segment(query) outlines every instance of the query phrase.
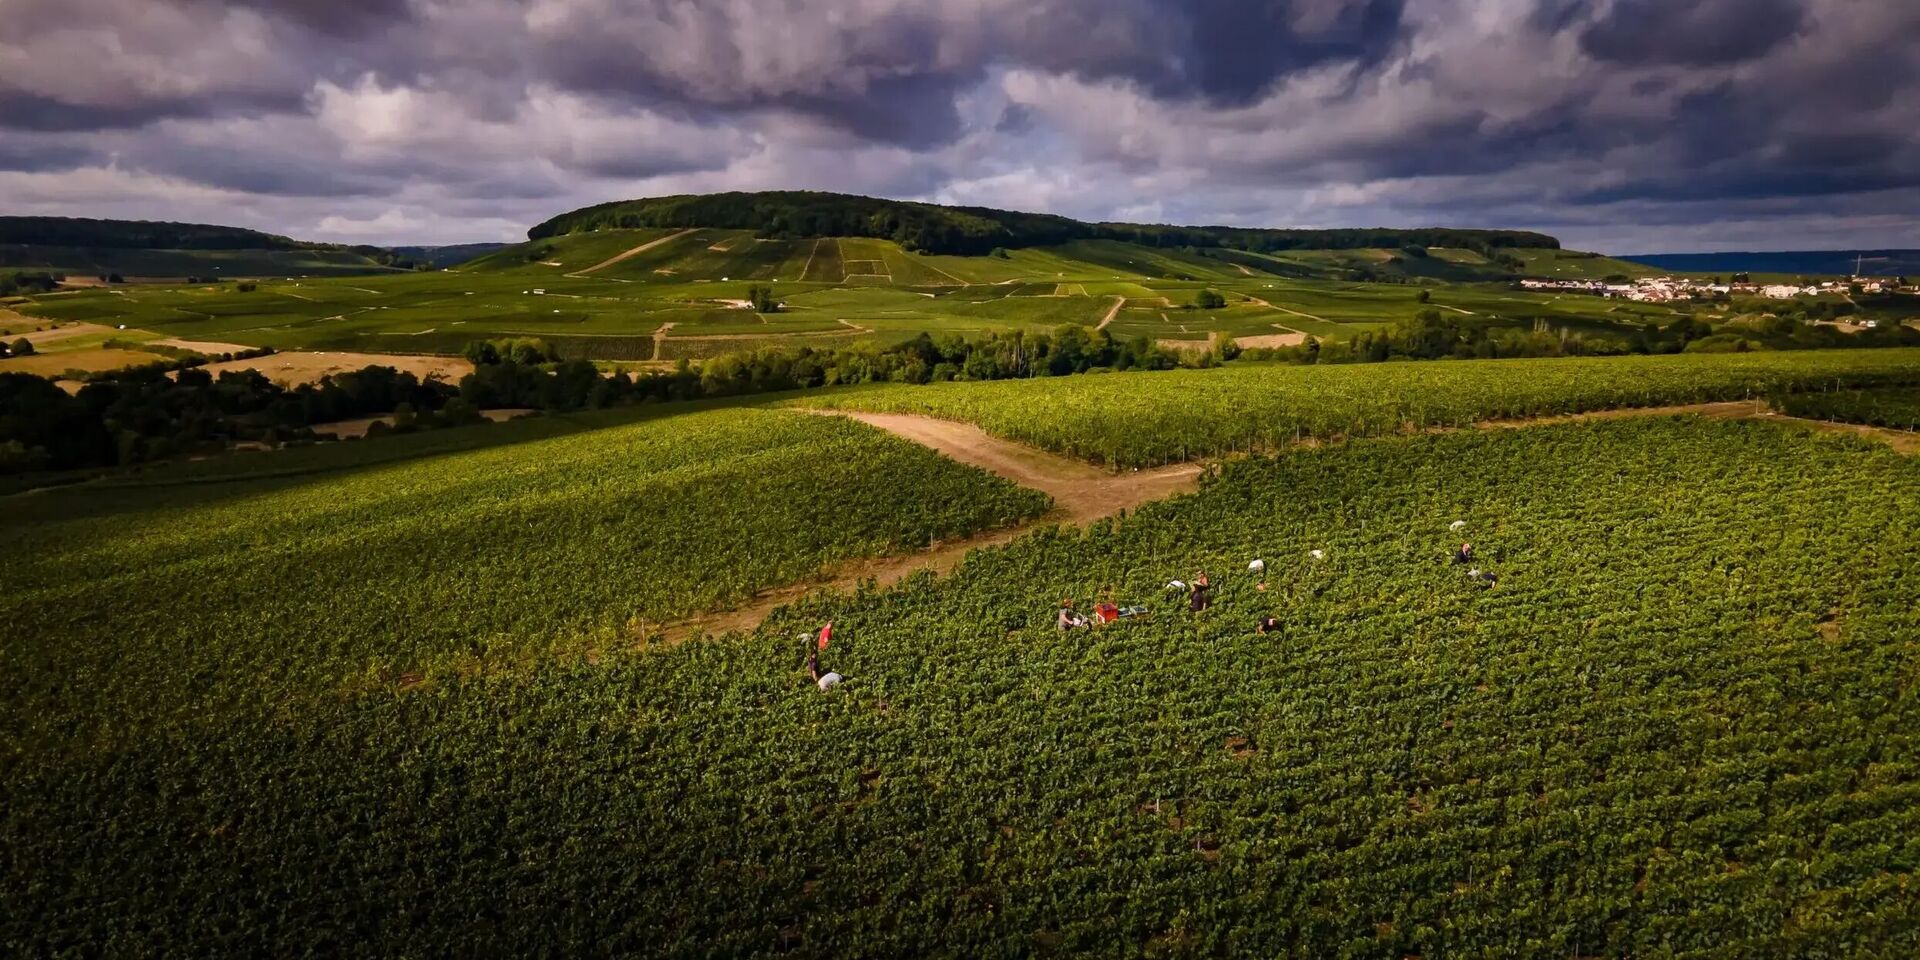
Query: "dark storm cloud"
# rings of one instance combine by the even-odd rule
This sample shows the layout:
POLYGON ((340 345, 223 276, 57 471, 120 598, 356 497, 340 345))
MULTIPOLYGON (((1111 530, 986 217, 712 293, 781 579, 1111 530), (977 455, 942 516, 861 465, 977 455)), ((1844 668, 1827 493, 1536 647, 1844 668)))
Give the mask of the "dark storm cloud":
POLYGON ((1806 11, 1796 0, 1701 0, 1691 3, 1668 0, 1616 0, 1608 14, 1585 29, 1580 38, 1586 50, 1602 59, 1635 64, 1657 63, 1707 65, 1751 60, 1769 52, 1801 29, 1806 11))
POLYGON ((536 29, 533 69, 571 88, 691 107, 794 107, 860 136, 921 148, 958 137, 952 103, 957 92, 979 82, 994 65, 1030 66, 1091 79, 1131 82, 1159 97, 1196 99, 1207 105, 1240 105, 1252 101, 1287 74, 1332 62, 1375 64, 1398 45, 1403 0, 1087 0, 1038 4, 1006 0, 963 0, 940 5, 872 0, 816 5, 843 11, 836 24, 799 4, 761 0, 715 0, 695 5, 669 0, 586 0, 536 29))
POLYGON ((26 171, 31 172, 67 169, 100 159, 98 152, 84 145, 56 142, 45 142, 29 136, 0 137, 0 170, 26 171))
POLYGON ((1337 224, 1511 218, 1510 226, 1598 222, 1609 209, 1655 224, 1672 211, 1861 209, 1861 195, 1898 209, 1920 182, 1913 131, 1920 128, 1920 4, 1881 0, 828 0, 10 0, 0 24, 0 185, 26 201, 58 205, 107 183, 235 198, 335 224, 425 222, 431 213, 478 222, 492 203, 512 217, 643 192, 803 186, 1053 208, 1084 215, 1337 224))
POLYGON ((1380 60, 1397 45, 1403 0, 1363 0, 1359 2, 1248 3, 1243 0, 1170 0, 1160 10, 1168 19, 1186 24, 1184 43, 1163 53, 1176 55, 1182 68, 1175 77, 1156 86, 1165 95, 1197 94, 1217 104, 1244 104, 1259 96, 1286 74, 1332 61, 1368 66, 1380 60))
POLYGON ((344 38, 357 38, 388 29, 413 18, 411 0, 194 0, 209 7, 222 8, 249 8, 285 19, 328 35, 344 38))
POLYGON ((142 104, 122 107, 66 103, 50 97, 27 92, 0 90, 0 128, 42 132, 79 131, 138 126, 165 114, 189 112, 195 104, 142 104))
POLYGON ((190 180, 240 193, 288 197, 337 198, 378 195, 390 189, 394 181, 380 172, 348 169, 324 155, 311 155, 274 150, 236 151, 206 146, 185 147, 170 145, 139 149, 122 159, 150 172, 190 180))

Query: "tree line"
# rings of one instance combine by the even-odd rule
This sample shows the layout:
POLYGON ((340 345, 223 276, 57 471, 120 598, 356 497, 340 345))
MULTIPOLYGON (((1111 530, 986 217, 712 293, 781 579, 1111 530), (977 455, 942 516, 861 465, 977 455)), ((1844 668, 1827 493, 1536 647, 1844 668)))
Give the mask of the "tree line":
MULTIPOLYGON (((242 442, 275 444, 311 438, 310 425, 405 410, 440 411, 459 398, 454 387, 378 365, 293 388, 278 386, 256 371, 223 371, 217 376, 197 368, 180 369, 170 377, 164 368, 138 368, 88 382, 71 395, 47 378, 23 373, 0 373, 0 474, 126 465, 221 450, 242 442)), ((448 420, 470 421, 479 415, 455 406, 448 420)))
POLYGON ((0 273, 0 297, 27 295, 50 292, 58 288, 66 277, 48 272, 13 271, 6 273, 0 273))
POLYGON ((158 367, 99 375, 71 396, 45 377, 0 372, 0 473, 108 467, 218 450, 243 442, 275 444, 313 440, 315 424, 392 414, 393 425, 376 425, 370 434, 480 423, 482 409, 520 408, 562 412, 870 383, 923 384, 1213 366, 1225 362, 1343 363, 1920 345, 1920 332, 1900 325, 1853 334, 1780 316, 1755 324, 1712 324, 1684 315, 1664 325, 1609 332, 1550 325, 1543 318, 1529 327, 1426 309, 1387 328, 1332 342, 1310 337, 1298 347, 1241 350, 1230 338, 1217 338, 1205 351, 1167 351, 1145 336, 1119 340, 1103 330, 1068 324, 1049 331, 1004 331, 975 336, 921 334, 899 345, 857 344, 841 348, 769 347, 718 356, 695 367, 683 359, 674 370, 605 373, 588 360, 562 360, 537 337, 476 342, 466 353, 476 369, 455 384, 376 365, 289 389, 254 371, 224 371, 217 377, 189 366, 170 377, 158 367))

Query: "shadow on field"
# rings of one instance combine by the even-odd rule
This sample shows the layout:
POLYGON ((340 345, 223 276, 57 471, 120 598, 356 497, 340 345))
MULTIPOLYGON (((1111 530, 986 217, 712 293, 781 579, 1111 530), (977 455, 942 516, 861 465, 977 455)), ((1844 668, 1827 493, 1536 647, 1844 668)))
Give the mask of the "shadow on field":
POLYGON ((232 452, 201 459, 162 462, 66 482, 42 476, 31 481, 35 486, 0 493, 0 501, 16 507, 0 512, 0 530, 31 525, 37 522, 112 515, 152 508, 209 505, 231 498, 289 489, 314 481, 374 468, 514 445, 717 409, 765 406, 801 395, 802 391, 532 416, 511 421, 261 451, 232 452))

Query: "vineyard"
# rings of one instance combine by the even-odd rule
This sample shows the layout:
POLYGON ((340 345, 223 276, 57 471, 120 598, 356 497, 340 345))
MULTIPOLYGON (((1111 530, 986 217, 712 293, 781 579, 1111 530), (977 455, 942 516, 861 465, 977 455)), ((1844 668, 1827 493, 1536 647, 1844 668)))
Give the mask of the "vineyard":
MULTIPOLYGON (((1920 952, 1920 611, 1920 464, 1866 443, 1761 422, 1648 419, 1384 438, 1228 462, 1203 491, 1080 531, 1045 531, 972 556, 951 577, 810 600, 749 636, 577 656, 535 637, 534 621, 693 608, 862 543, 903 543, 1030 514, 1039 504, 844 424, 746 410, 449 457, 321 485, 249 488, 216 508, 114 491, 83 519, 8 523, 5 772, 0 774, 0 944, 9 954, 874 956, 1912 956, 1920 952), (1151 619, 1063 635, 1052 628, 1056 602, 1102 595, 1154 607, 1151 619), (829 664, 850 679, 824 696, 800 673, 794 632, 835 620, 829 664), (1214 609, 1190 616, 1163 585, 1204 567, 1220 584, 1214 609), (1500 583, 1487 590, 1446 557, 1466 537, 1500 583), (656 563, 631 547, 640 533, 676 554, 656 563), (424 683, 390 682, 399 666, 422 669, 424 683), (1256 637, 1253 619, 1271 613, 1282 630, 1256 637), (1244 571, 1264 557, 1266 590, 1244 571)), ((1174 375, 1059 382, 1059 432, 1018 418, 1019 389, 928 391, 944 411, 1055 441, 1093 430, 1114 462, 1163 458, 1182 443, 1232 446, 1246 429, 1389 430, 1410 409, 1432 421, 1596 404, 1707 399, 1788 377, 1891 376, 1914 359, 1887 352, 1840 369, 1776 366, 1548 365, 1441 364, 1361 370, 1256 370, 1173 391, 1174 375), (1396 390, 1372 406, 1327 373, 1396 390), (1127 442, 1098 430, 1161 405, 1127 442), (1189 423, 1211 430, 1159 440, 1152 430, 1189 423), (1494 391, 1475 408, 1455 376, 1494 391)))
POLYGON ((1920 430, 1920 387, 1909 386, 1892 388, 1832 391, 1804 394, 1790 394, 1777 399, 1776 404, 1783 412, 1793 416, 1877 426, 1903 430, 1920 430))
POLYGON ((1116 467, 1138 467, 1239 452, 1268 450, 1303 439, 1382 435, 1420 428, 1460 426, 1488 419, 1547 416, 1618 407, 1641 407, 1763 397, 1770 392, 1920 382, 1920 350, 1902 349, 1629 357, 1319 366, 1242 366, 1212 371, 1181 371, 1145 376, 1106 376, 882 388, 794 400, 798 405, 921 414, 973 422, 998 436, 1116 467))
MULTIPOLYGON (((0 562, 0 616, 6 621, 0 683, 0 756, 96 738, 112 742, 146 726, 189 723, 212 714, 268 711, 453 665, 510 662, 593 645, 677 617, 738 602, 759 589, 807 579, 829 563, 920 546, 1037 516, 1049 507, 1046 497, 855 423, 776 411, 722 409, 331 474, 35 495, 34 510, 11 513, 5 521, 11 548, 0 562)), ((379 444, 340 449, 377 456, 379 444)), ((342 454, 316 448, 307 461, 342 454)))

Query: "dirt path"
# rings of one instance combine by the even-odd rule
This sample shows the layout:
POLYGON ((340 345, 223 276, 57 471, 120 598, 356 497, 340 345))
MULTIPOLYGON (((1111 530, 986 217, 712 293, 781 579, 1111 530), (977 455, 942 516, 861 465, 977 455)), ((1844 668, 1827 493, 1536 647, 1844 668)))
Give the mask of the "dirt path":
MULTIPOLYGON (((1540 417, 1484 420, 1473 423, 1474 428, 1489 430, 1545 426, 1576 422, 1658 416, 1671 416, 1691 414, 1716 419, 1754 419, 1771 416, 1763 401, 1747 400, 1647 407, 1609 409, 1570 414, 1540 417)), ((1428 432, 1450 432, 1457 428, 1447 427, 1433 427, 1428 432)))
POLYGON ((972 284, 967 281, 939 268, 931 263, 923 262, 920 265, 931 272, 939 274, 952 281, 955 285, 964 286, 971 286, 972 284))
POLYGON ((951 571, 974 549, 1008 543, 1041 525, 1064 522, 1080 525, 1147 503, 1196 490, 1205 467, 1195 462, 1152 470, 1115 473, 1078 461, 994 437, 970 424, 912 415, 812 410, 815 415, 848 417, 928 447, 961 462, 984 468, 1013 482, 1051 495, 1056 509, 1034 522, 950 542, 910 554, 852 561, 835 566, 813 581, 763 590, 748 603, 731 610, 702 615, 665 625, 654 634, 673 643, 703 632, 710 635, 755 629, 776 609, 819 589, 846 590, 870 579, 885 587, 924 569, 941 576, 951 571))
POLYGON ((1761 399, 1638 408, 1622 408, 1551 417, 1482 421, 1475 426, 1484 429, 1508 429, 1586 421, 1609 420, 1654 416, 1695 415, 1716 419, 1741 419, 1762 420, 1791 425, 1818 432, 1853 435, 1886 443, 1897 452, 1909 455, 1920 454, 1920 433, 1858 424, 1793 417, 1774 411, 1761 399))
POLYGON ((992 436, 972 424, 913 415, 839 411, 815 411, 827 415, 845 416, 925 446, 959 461, 980 467, 1020 485, 1045 492, 1056 502, 1056 514, 1075 523, 1086 523, 1150 501, 1197 489, 1197 479, 1205 469, 1197 462, 1152 470, 1116 473, 1079 461, 992 436))
POLYGON ((571 278, 579 278, 621 262, 653 248, 695 232, 698 228, 690 228, 639 245, 585 269, 562 275, 571 278))
POLYGON ((1896 452, 1907 455, 1920 455, 1920 433, 1866 425, 1795 418, 1769 413, 1764 418, 1790 421, 1818 431, 1839 434, 1849 434, 1888 443, 1896 452))
MULTIPOLYGON (((1206 467, 1198 462, 1117 474, 1081 462, 994 437, 970 424, 912 415, 812 409, 813 414, 845 416, 924 445, 957 460, 987 469, 1013 482, 1048 493, 1056 502, 1056 510, 1035 522, 946 543, 911 554, 851 561, 832 567, 811 581, 763 590, 743 606, 684 619, 649 632, 652 636, 672 644, 702 633, 714 635, 756 629, 776 609, 817 590, 848 590, 869 579, 884 588, 924 569, 941 576, 954 570, 972 550, 1009 543, 1039 526, 1060 521, 1081 525, 1147 503, 1196 490, 1206 467)), ((1762 401, 1734 401, 1653 407, 1613 409, 1560 416, 1477 422, 1473 429, 1515 429, 1572 422, 1690 414, 1723 419, 1762 419, 1793 423, 1824 432, 1855 434, 1885 441, 1904 454, 1920 454, 1920 434, 1856 425, 1797 419, 1771 412, 1762 401)), ((1449 432, 1460 428, 1436 427, 1429 432, 1449 432)))
POLYGON ((1009 543, 1033 529, 1030 524, 945 543, 939 543, 928 549, 908 554, 851 561, 833 566, 812 581, 761 590, 743 606, 672 622, 647 632, 649 636, 672 645, 702 633, 713 637, 736 631, 750 631, 760 626, 778 608, 792 603, 817 590, 847 591, 870 579, 881 587, 891 586, 924 569, 938 576, 952 572, 972 550, 1009 543))
POLYGON ((766 340, 771 338, 792 339, 815 337, 844 337, 874 333, 872 328, 861 326, 844 319, 836 321, 849 329, 834 329, 772 333, 691 334, 669 338, 665 333, 676 324, 670 322, 664 323, 655 332, 656 347, 670 338, 674 342, 752 341, 766 340))
POLYGON ((1331 322, 1322 317, 1278 306, 1258 297, 1248 296, 1249 301, 1271 309, 1291 315, 1321 322, 1331 322))
POLYGON ((1115 319, 1127 301, 1126 296, 1118 296, 1115 302, 1097 326, 1096 329, 1104 329, 1115 319))
POLYGON ((810 250, 808 258, 804 265, 798 280, 805 281, 808 273, 810 272, 811 266, 818 252, 822 239, 816 239, 815 243, 810 250))

